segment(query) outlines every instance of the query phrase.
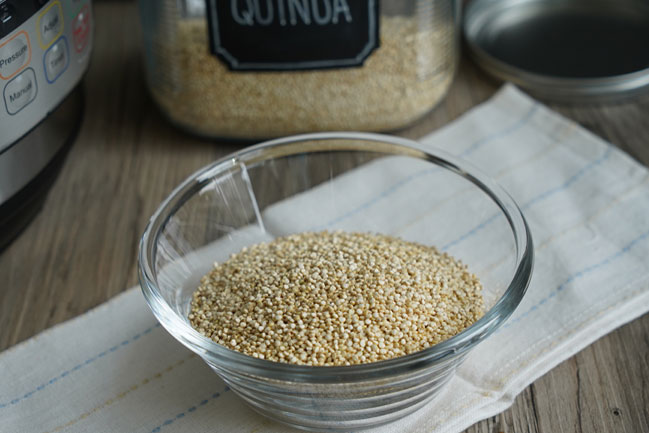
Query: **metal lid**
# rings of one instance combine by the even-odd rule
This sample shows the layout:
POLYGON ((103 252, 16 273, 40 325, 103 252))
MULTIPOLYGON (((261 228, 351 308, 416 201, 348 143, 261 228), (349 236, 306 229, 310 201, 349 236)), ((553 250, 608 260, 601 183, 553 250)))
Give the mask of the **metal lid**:
POLYGON ((475 60, 491 74, 516 84, 542 98, 563 101, 611 100, 635 96, 649 90, 649 2, 640 0, 474 0, 468 5, 464 19, 464 33, 475 60))

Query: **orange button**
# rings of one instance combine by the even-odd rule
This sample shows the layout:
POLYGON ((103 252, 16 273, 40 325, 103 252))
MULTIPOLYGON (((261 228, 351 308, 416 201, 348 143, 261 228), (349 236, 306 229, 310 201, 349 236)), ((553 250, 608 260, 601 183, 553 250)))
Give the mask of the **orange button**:
POLYGON ((24 31, 20 31, 4 43, 0 45, 0 78, 7 80, 13 77, 26 67, 30 63, 31 57, 31 48, 28 34, 24 31))

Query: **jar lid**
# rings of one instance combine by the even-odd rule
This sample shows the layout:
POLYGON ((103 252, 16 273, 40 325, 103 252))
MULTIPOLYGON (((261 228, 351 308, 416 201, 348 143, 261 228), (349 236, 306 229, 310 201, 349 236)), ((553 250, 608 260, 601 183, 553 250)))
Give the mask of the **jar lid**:
POLYGON ((638 0, 474 0, 468 5, 464 19, 464 34, 475 60, 488 72, 500 78, 514 83, 540 98, 568 102, 607 101, 636 96, 649 90, 649 2, 638 0))

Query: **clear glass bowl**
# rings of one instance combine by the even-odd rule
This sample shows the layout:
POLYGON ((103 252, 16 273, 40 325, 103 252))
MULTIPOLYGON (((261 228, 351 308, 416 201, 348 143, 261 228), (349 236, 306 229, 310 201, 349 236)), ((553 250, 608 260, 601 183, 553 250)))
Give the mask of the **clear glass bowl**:
POLYGON ((141 287, 151 309, 164 328, 184 345, 199 355, 229 386, 255 410, 271 418, 296 427, 314 430, 346 431, 377 426, 397 419, 424 405, 438 394, 471 349, 501 326, 521 301, 531 277, 533 258, 532 239, 524 217, 513 199, 500 187, 474 167, 443 152, 401 138, 365 133, 320 133, 278 139, 241 150, 198 171, 176 188, 153 215, 140 242, 139 264, 141 287), (187 320, 191 296, 201 276, 209 271, 214 261, 222 261, 244 246, 295 232, 320 229, 377 232, 436 246, 462 260, 483 281, 486 312, 480 320, 451 339, 416 353, 382 362, 340 367, 312 367, 276 363, 247 356, 219 345, 195 331, 187 320))

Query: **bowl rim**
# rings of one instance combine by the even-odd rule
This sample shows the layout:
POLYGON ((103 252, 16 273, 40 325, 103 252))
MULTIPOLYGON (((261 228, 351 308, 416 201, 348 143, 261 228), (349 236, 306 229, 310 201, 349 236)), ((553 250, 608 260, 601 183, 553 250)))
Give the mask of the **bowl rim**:
MULTIPOLYGON (((163 200, 149 220, 139 242, 138 266, 141 289, 148 305, 161 325, 177 340, 215 367, 235 370, 258 376, 270 376, 274 379, 295 382, 323 383, 359 381, 411 372, 439 362, 445 358, 459 356, 494 332, 504 323, 521 301, 531 280, 534 258, 533 242, 529 227, 521 210, 509 193, 474 165, 433 146, 421 144, 409 139, 383 134, 356 132, 322 132, 289 136, 262 142, 227 155, 201 168, 185 179, 163 200), (488 195, 504 214, 512 231, 516 248, 516 263, 515 270, 502 296, 479 320, 451 338, 420 351, 383 361, 345 366, 313 366, 282 363, 252 357, 220 345, 196 331, 188 322, 171 308, 158 291, 155 274, 155 247, 158 236, 170 218, 212 174, 237 163, 253 161, 265 151, 300 142, 318 142, 325 140, 356 140, 362 142, 377 142, 396 147, 403 154, 410 155, 414 152, 422 158, 441 166, 470 181, 488 195)), ((349 146, 337 150, 350 150, 349 146)))

